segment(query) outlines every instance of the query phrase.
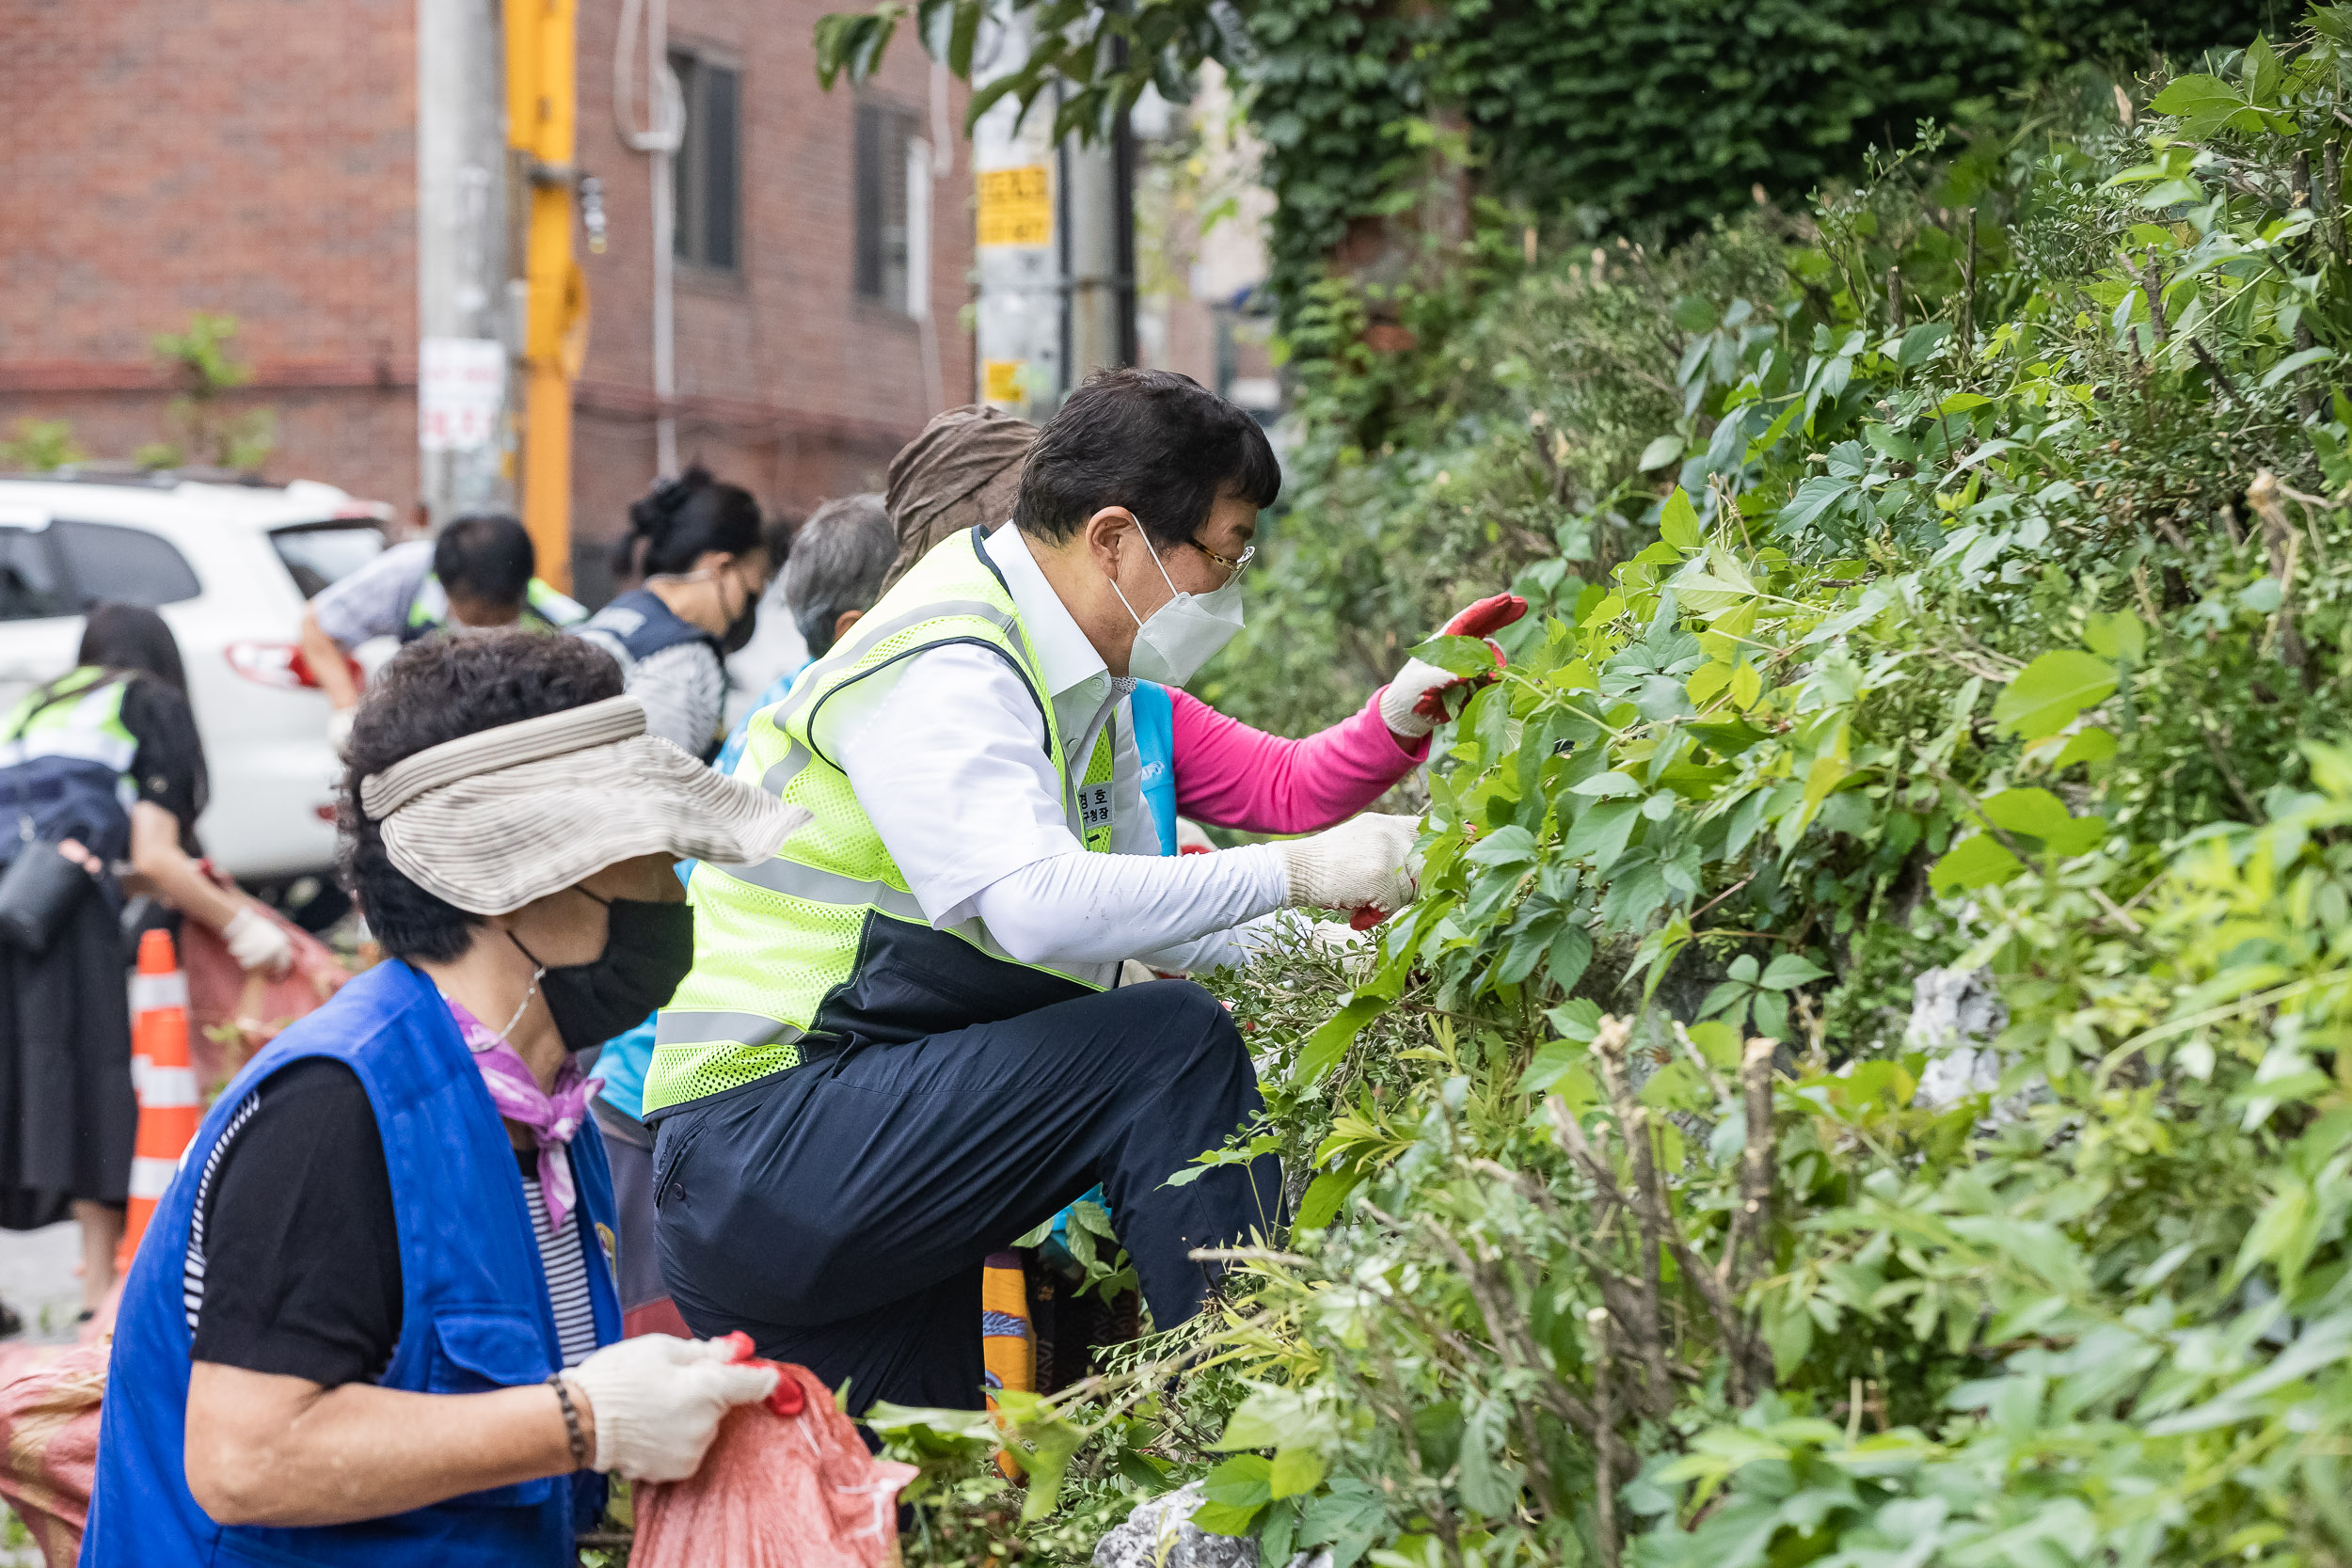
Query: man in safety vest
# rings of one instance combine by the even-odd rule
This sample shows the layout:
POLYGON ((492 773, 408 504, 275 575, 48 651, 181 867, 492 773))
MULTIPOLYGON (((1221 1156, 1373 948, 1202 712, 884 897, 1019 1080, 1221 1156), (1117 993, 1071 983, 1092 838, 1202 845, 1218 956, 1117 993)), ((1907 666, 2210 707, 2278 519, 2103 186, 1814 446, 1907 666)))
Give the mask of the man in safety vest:
POLYGON ((395 545, 315 594, 306 609, 299 638, 305 661, 332 705, 330 735, 340 752, 361 694, 344 657, 361 643, 384 636, 406 642, 451 628, 473 631, 516 626, 550 632, 581 624, 588 615, 584 608, 535 577, 535 548, 521 523, 509 515, 473 515, 454 518, 437 538, 395 545))
POLYGON ((1190 1257, 1271 1227, 1280 1216, 1279 1168, 1271 1156, 1168 1180, 1253 1117, 1261 1103, 1248 1053, 1221 1006, 1190 981, 1115 987, 1125 958, 1192 972, 1250 958, 1249 923, 1285 907, 1393 910, 1412 896, 1410 821, 1368 815, 1319 835, 1206 855, 1164 859, 1140 801, 1127 699, 1137 678, 1181 685, 1241 626, 1239 577, 1279 472, 1263 432, 1243 413, 1180 374, 1120 370, 1081 387, 1036 442, 1010 528, 956 533, 936 546, 774 705, 755 716, 734 773, 812 811, 815 820, 769 860, 694 872, 695 964, 660 1018, 644 1105, 657 1131, 655 1174, 662 1265, 685 1321, 699 1334, 748 1331, 764 1355, 806 1365, 863 1410, 876 1401, 970 1408, 981 1403, 980 1260, 1101 1181, 1157 1323, 1167 1328, 1198 1311, 1217 1269, 1190 1257))

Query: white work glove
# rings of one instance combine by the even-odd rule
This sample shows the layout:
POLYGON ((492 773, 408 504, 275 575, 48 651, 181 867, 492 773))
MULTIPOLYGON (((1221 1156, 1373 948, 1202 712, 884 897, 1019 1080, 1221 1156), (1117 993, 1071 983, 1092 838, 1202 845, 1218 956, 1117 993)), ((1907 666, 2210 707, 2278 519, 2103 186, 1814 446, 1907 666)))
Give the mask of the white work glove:
POLYGON ((283 974, 294 959, 294 943, 286 932, 257 905, 247 904, 240 909, 220 933, 234 960, 246 971, 265 971, 274 975, 283 974))
POLYGON ((357 711, 354 707, 331 709, 327 724, 326 735, 332 751, 339 759, 345 755, 357 711))
MULTIPOLYGON (((1429 735, 1445 718, 1444 692, 1494 679, 1491 673, 1463 677, 1417 657, 1410 659, 1377 695, 1382 722, 1394 734, 1409 740, 1429 735)), ((1505 593, 1484 599, 1460 611, 1440 629, 1440 635, 1487 638, 1498 670, 1506 662, 1500 647, 1492 643, 1489 634, 1522 618, 1527 609, 1525 598, 1505 593)))
POLYGON ((591 1408, 595 1430, 594 1468, 635 1481, 675 1481, 693 1475, 714 1438, 721 1419, 735 1406, 762 1400, 774 1390, 780 1374, 775 1368, 735 1364, 730 1358, 734 1348, 723 1340, 690 1340, 663 1335, 644 1335, 609 1345, 562 1375, 591 1408))
POLYGON ((1324 832, 1279 843, 1285 861, 1288 906, 1352 911, 1369 909, 1386 915, 1414 898, 1418 883, 1409 863, 1418 831, 1417 818, 1365 813, 1324 832))

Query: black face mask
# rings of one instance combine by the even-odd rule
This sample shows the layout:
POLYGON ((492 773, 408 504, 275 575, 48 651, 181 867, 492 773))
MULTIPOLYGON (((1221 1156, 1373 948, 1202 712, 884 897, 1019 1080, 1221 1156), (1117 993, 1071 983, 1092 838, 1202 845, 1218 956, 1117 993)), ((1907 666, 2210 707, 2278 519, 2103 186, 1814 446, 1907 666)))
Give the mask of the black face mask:
POLYGON ((538 986, 565 1049, 576 1053, 600 1044, 632 1029, 670 998, 691 966, 693 952, 693 911, 689 904, 600 898, 583 889, 576 890, 607 908, 609 935, 603 954, 589 963, 546 967, 509 931, 509 938, 541 972, 538 986))
POLYGON ((755 630, 760 594, 749 593, 742 610, 729 624, 721 640, 721 649, 723 655, 731 656, 748 645, 755 630))
POLYGON ((746 647, 755 632, 758 607, 756 597, 747 603, 742 612, 731 622, 720 640, 723 654, 730 656, 746 647))

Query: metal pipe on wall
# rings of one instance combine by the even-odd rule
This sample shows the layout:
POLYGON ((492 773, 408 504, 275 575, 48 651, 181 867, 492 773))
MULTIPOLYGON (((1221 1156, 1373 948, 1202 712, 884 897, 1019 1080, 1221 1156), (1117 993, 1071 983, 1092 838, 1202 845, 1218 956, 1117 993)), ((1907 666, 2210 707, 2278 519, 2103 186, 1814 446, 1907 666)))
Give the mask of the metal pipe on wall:
POLYGON ((624 0, 613 62, 613 112, 616 131, 627 147, 650 156, 649 189, 652 221, 652 385, 659 410, 656 420, 657 478, 677 473, 675 290, 675 154, 682 143, 686 119, 682 93, 667 56, 667 0, 624 0), (644 96, 651 126, 641 133, 633 123, 636 92, 630 62, 642 14, 646 36, 644 96))

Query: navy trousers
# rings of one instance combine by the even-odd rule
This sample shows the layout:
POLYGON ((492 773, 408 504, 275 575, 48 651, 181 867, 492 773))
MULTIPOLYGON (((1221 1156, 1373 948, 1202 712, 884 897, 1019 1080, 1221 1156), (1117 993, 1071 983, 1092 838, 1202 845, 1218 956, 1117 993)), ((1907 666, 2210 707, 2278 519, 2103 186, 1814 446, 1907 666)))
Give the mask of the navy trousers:
POLYGON ((1216 999, 1191 982, 1167 981, 1111 990, 909 1043, 856 1047, 680 1109, 660 1119, 654 1156, 661 1266, 685 1322, 700 1336, 746 1331, 763 1356, 807 1366, 861 1413, 875 1402, 973 1409, 983 1404, 979 1287, 980 1262, 1101 1181, 1157 1324, 1166 1328, 1195 1314, 1218 1270, 1187 1255, 1275 1229, 1282 1196, 1278 1160, 1211 1168, 1182 1187, 1165 1182, 1262 1108, 1253 1069, 1236 1028, 1216 999))

